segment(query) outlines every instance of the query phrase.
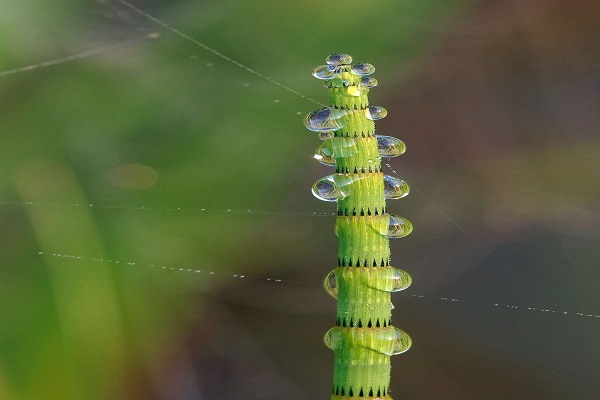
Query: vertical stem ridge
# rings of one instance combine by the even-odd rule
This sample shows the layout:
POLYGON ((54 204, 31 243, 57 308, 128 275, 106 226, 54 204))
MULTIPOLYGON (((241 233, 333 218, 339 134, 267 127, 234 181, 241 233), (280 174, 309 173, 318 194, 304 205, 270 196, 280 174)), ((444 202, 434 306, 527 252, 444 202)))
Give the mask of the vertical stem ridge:
POLYGON ((310 113, 305 122, 308 128, 321 133, 321 138, 330 141, 319 148, 328 159, 327 165, 332 165, 335 158, 336 174, 317 182, 313 188, 314 195, 324 200, 337 200, 336 234, 339 238, 338 253, 338 267, 325 278, 325 289, 338 300, 336 326, 328 331, 324 338, 326 345, 334 350, 334 366, 332 400, 357 398, 364 399, 389 399, 390 371, 390 356, 407 351, 411 344, 411 339, 407 334, 391 325, 391 292, 404 289, 410 285, 410 276, 405 272, 390 266, 389 230, 392 220, 386 209, 385 184, 381 166, 381 158, 374 120, 385 116, 386 111, 375 117, 378 108, 370 108, 368 98, 369 88, 364 78, 375 69, 371 64, 348 65, 352 58, 344 53, 328 56, 328 65, 315 68, 314 76, 327 81, 330 107, 310 113), (329 62, 339 58, 350 60, 345 64, 329 62))

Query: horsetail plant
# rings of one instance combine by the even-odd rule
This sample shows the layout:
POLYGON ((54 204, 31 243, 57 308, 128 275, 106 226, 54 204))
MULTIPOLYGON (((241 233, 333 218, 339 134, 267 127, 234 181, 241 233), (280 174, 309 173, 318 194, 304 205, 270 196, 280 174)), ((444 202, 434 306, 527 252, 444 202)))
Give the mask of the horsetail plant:
POLYGON ((412 283, 411 277, 404 271, 391 266, 389 239, 404 237, 412 231, 412 224, 404 218, 386 213, 386 199, 400 199, 409 193, 409 187, 403 180, 382 174, 381 158, 398 156, 407 149, 402 141, 394 137, 376 135, 374 121, 386 117, 387 111, 382 107, 369 105, 368 92, 378 81, 370 76, 376 69, 369 63, 352 64, 352 57, 346 54, 334 54, 327 57, 326 64, 314 69, 313 76, 326 82, 330 106, 311 112, 303 122, 309 130, 317 132, 323 142, 316 150, 315 158, 324 165, 335 166, 335 174, 320 179, 312 187, 313 194, 320 200, 337 202, 336 234, 339 238, 338 266, 325 277, 324 286, 327 292, 337 299, 337 324, 324 335, 324 342, 334 353, 333 387, 331 400, 350 399, 389 399, 390 369, 390 356, 406 352, 413 342, 405 332, 391 325, 391 293, 405 289, 412 283))

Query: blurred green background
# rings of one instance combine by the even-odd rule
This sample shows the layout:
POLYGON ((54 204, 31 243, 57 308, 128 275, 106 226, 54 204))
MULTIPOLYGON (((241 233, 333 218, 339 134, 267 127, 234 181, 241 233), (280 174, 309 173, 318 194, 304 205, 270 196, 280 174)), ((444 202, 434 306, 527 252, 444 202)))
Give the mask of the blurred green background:
MULTIPOLYGON (((321 278, 335 266, 336 248, 331 203, 318 202, 310 193, 310 184, 332 171, 310 158, 320 141, 302 126, 302 116, 320 106, 208 51, 116 1, 4 1, 0 7, 0 399, 328 399, 334 358, 320 339, 335 320, 335 303, 320 287, 321 278)), ((414 285, 395 297, 394 324, 412 335, 414 348, 393 360, 392 396, 397 399, 597 399, 598 389, 600 318, 574 314, 600 314, 599 232, 600 87, 597 42, 600 8, 595 2, 556 0, 496 1, 247 1, 134 1, 135 6, 226 56, 319 102, 326 102, 326 90, 309 74, 329 53, 344 52, 376 66, 380 86, 370 92, 371 102, 389 109, 389 117, 377 123, 378 132, 404 139, 409 152, 389 162, 414 187, 411 196, 388 204, 390 211, 411 219, 416 229, 408 238, 392 242, 392 261, 413 275, 414 285), (528 311, 528 306, 557 312, 528 311), (447 297, 470 301, 441 301, 447 297)))

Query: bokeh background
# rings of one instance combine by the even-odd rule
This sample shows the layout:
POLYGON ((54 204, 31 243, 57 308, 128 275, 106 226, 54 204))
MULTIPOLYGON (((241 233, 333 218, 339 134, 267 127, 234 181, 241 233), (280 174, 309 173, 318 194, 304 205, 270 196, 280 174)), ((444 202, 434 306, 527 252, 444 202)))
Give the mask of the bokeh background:
POLYGON ((377 124, 378 132, 404 139, 409 151, 389 164, 414 187, 410 197, 387 204, 391 211, 411 219, 416 229, 409 237, 392 242, 392 261, 414 277, 412 288, 395 295, 394 324, 413 336, 413 349, 393 359, 392 396, 397 399, 597 399, 600 364, 599 176, 600 137, 599 34, 600 6, 592 1, 543 0, 345 1, 156 1, 132 0, 132 4, 205 45, 301 94, 293 93, 213 53, 115 0, 4 1, 0 20, 0 400, 43 399, 326 399, 330 393, 333 356, 322 344, 322 334, 334 323, 335 303, 321 288, 322 277, 336 265, 336 242, 332 204, 319 202, 310 193, 310 184, 332 171, 310 158, 320 141, 302 126, 302 117, 327 99, 324 88, 310 73, 329 53, 346 52, 377 67, 379 86, 370 92, 371 102, 389 109, 389 116, 377 124))

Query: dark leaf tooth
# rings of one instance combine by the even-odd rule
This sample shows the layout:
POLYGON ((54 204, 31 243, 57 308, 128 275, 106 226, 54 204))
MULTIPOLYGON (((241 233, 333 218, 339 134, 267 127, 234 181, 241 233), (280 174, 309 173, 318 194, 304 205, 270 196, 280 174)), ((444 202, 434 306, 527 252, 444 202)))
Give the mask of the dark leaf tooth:
POLYGON ((354 174, 357 174, 358 172, 358 171, 357 167, 354 167, 354 174))
POLYGON ((341 260, 338 256, 337 261, 337 265, 338 267, 341 266, 341 260))
POLYGON ((332 394, 335 394, 335 386, 333 386, 332 389, 332 394))
POLYGON ((374 393, 373 395, 373 390, 374 389, 370 388, 369 395, 369 397, 373 397, 374 393))
POLYGON ((376 208, 375 210, 375 214, 374 212, 375 216, 376 216, 380 215, 379 214, 378 210, 376 208))
POLYGON ((361 319, 359 319, 357 325, 358 328, 362 328, 363 325, 361 319))
POLYGON ((357 215, 356 208, 354 208, 352 214, 354 216, 356 216, 357 215))
POLYGON ((339 387, 336 386, 335 393, 335 395, 339 395, 339 387))
POLYGON ((362 386, 359 392, 359 397, 364 397, 364 392, 362 388, 362 386))
MULTIPOLYGON (((340 395, 342 396, 345 396, 345 391, 343 386, 341 389, 340 395)), ((379 397, 379 393, 378 391, 378 395, 379 397)))
POLYGON ((351 267, 353 265, 352 258, 349 258, 348 262, 348 266, 351 267))
POLYGON ((366 259, 363 264, 364 267, 368 267, 368 262, 366 259))
POLYGON ((372 328, 372 322, 370 318, 367 325, 368 328, 372 328))
POLYGON ((370 208, 368 208, 367 213, 368 216, 371 216, 372 214, 370 210, 370 208))
POLYGON ((354 110, 357 110, 358 109, 356 104, 354 104, 354 110))
POLYGON ((376 322, 375 326, 378 328, 381 327, 380 321, 379 318, 376 320, 376 322))
POLYGON ((354 327, 354 322, 352 318, 351 317, 349 325, 350 327, 354 327))
POLYGON ((358 138, 358 135, 355 131, 354 136, 356 138, 358 138))
POLYGON ((376 267, 377 265, 377 263, 375 259, 373 261, 373 265, 371 266, 376 267))
POLYGON ((360 267, 360 261, 358 258, 356 262, 356 267, 360 267))
MULTIPOLYGON (((377 392, 377 397, 380 397, 381 396, 381 392, 379 388, 377 392)), ((342 396, 344 395, 343 390, 342 388, 342 396)))
POLYGON ((348 211, 346 208, 344 211, 344 215, 346 216, 350 215, 348 213, 348 211))
POLYGON ((383 258, 382 258, 380 266, 383 267, 385 266, 385 262, 383 258))
POLYGON ((365 209, 361 209, 360 216, 364 216, 365 215, 364 210, 365 209))
POLYGON ((387 392, 387 389, 384 385, 383 392, 383 396, 386 396, 387 392))
POLYGON ((365 174, 364 173, 366 172, 364 167, 361 167, 361 173, 365 174))
POLYGON ((347 327, 347 322, 345 318, 342 320, 342 327, 347 327))
POLYGON ((352 388, 349 388, 349 394, 348 392, 349 396, 349 397, 353 397, 353 392, 352 388))
POLYGON ((365 138, 366 137, 364 132, 362 132, 362 138, 365 138))

